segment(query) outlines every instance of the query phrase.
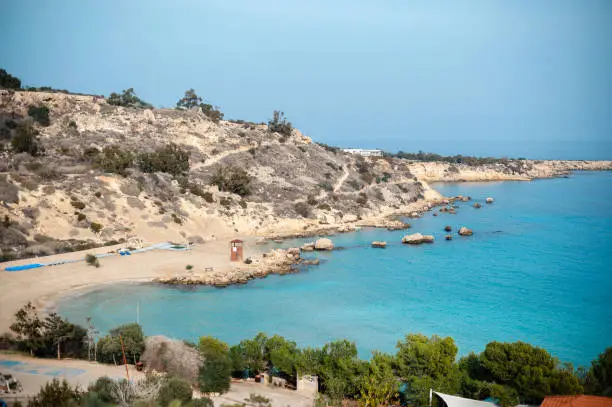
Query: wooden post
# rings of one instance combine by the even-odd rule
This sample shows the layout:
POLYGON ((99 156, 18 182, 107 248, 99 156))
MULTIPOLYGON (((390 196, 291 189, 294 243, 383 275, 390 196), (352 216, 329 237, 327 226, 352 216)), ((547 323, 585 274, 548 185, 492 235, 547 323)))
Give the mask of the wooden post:
POLYGON ((126 370, 126 374, 128 382, 130 381, 129 377, 129 373, 127 364, 127 360, 126 358, 124 345, 121 334, 119 336, 122 349, 123 359, 123 360, 126 370))

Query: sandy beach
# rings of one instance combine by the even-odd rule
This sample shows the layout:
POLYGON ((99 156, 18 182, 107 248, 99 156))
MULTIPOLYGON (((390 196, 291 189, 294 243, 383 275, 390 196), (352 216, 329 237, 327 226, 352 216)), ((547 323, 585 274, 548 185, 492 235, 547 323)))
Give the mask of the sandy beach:
MULTIPOLYGON (((127 256, 111 256, 100 259, 101 266, 97 268, 82 262, 11 272, 4 271, 6 267, 38 262, 45 263, 62 260, 83 259, 87 253, 102 254, 111 251, 113 247, 101 247, 96 249, 4 263, 0 272, 0 332, 8 332, 15 312, 30 301, 41 310, 51 306, 56 299, 71 293, 110 283, 125 282, 151 281, 155 278, 186 273, 186 265, 192 265, 195 272, 206 273, 205 268, 212 268, 216 271, 230 271, 233 266, 229 259, 229 240, 217 240, 196 245, 189 251, 154 250, 127 256)), ((255 238, 246 238, 245 243, 245 257, 259 253, 263 249, 255 244, 255 238)))

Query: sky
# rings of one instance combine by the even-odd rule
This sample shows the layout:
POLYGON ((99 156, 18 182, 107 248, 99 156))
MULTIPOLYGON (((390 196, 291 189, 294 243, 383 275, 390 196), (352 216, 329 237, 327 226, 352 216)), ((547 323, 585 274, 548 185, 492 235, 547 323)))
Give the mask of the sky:
POLYGON ((72 0, 3 0, 0 17, 0 66, 21 79, 24 85, 43 86, 104 95, 132 87, 142 99, 160 107, 172 107, 190 87, 208 102, 220 107, 227 118, 266 122, 275 110, 282 110, 294 126, 317 141, 339 146, 486 156, 573 159, 612 159, 612 1, 606 0, 439 0, 257 0, 114 0, 94 1, 72 0))

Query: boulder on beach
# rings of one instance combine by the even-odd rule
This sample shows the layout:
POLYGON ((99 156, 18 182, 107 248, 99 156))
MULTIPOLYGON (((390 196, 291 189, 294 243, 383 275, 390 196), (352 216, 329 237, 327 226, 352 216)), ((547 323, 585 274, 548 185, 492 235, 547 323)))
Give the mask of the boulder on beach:
POLYGON ((321 238, 316 241, 314 246, 315 250, 325 251, 329 251, 333 250, 334 246, 332 241, 330 239, 326 238, 321 238))
POLYGON ((447 232, 448 232, 452 231, 452 227, 450 225, 446 225, 448 226, 445 226, 444 230, 447 232))
POLYGON ((470 229, 466 227, 461 227, 458 232, 459 235, 462 236, 471 236, 473 235, 473 231, 470 229))
POLYGON ((372 245, 373 248, 385 248, 387 244, 385 241, 373 241, 371 245, 372 245))
POLYGON ((445 236, 445 238, 448 242, 449 241, 453 239, 452 235, 449 234, 445 236))
POLYGON ((476 202, 476 203, 473 204, 473 207, 479 209, 477 208, 481 208, 481 204, 476 202))
POLYGON ((494 202, 494 199, 491 197, 487 197, 486 199, 486 203, 490 204, 494 202))
POLYGON ((353 214, 346 214, 342 217, 342 221, 345 222, 356 222, 358 219, 357 215, 353 214))
POLYGON ((433 243, 434 239, 435 238, 431 235, 423 235, 420 233, 415 233, 413 234, 404 236, 402 239, 402 243, 407 244, 416 244, 429 243, 433 243))

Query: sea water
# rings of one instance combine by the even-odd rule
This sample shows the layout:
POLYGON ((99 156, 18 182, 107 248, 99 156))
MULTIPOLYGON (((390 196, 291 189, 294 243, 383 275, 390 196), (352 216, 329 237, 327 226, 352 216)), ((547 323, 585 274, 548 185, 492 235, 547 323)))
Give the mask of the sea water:
MULTIPOLYGON (((520 182, 433 184, 445 196, 465 195, 473 197, 470 203, 461 203, 456 215, 443 213, 434 218, 432 211, 412 221, 412 230, 392 232, 370 228, 333 237, 334 243, 345 250, 312 254, 322 260, 320 266, 306 268, 297 274, 254 280, 245 285, 218 289, 205 287, 187 290, 150 284, 118 284, 59 301, 59 312, 74 322, 83 324, 88 315, 101 332, 136 319, 138 306, 140 322, 148 335, 162 334, 194 341, 201 335, 213 335, 233 345, 260 332, 285 336, 302 345, 320 346, 331 340, 346 338, 357 343, 361 357, 367 358, 373 349, 394 353, 396 343, 410 332, 453 337, 462 354, 482 351, 489 341, 523 341, 545 348, 563 361, 585 366, 612 343, 612 172, 583 172, 565 178, 520 182), (400 244, 403 234, 417 232, 435 235, 434 245, 408 246, 400 244), (456 232, 461 225, 474 230, 472 237, 459 237, 456 232), (388 241, 387 249, 370 248, 373 240, 388 241), (446 224, 453 227, 454 240, 444 241, 446 224), (484 203, 487 196, 496 198, 493 204, 484 203), (479 210, 471 206, 475 201, 483 205, 479 210)), ((297 240, 280 245, 286 247, 303 243, 297 240)))

